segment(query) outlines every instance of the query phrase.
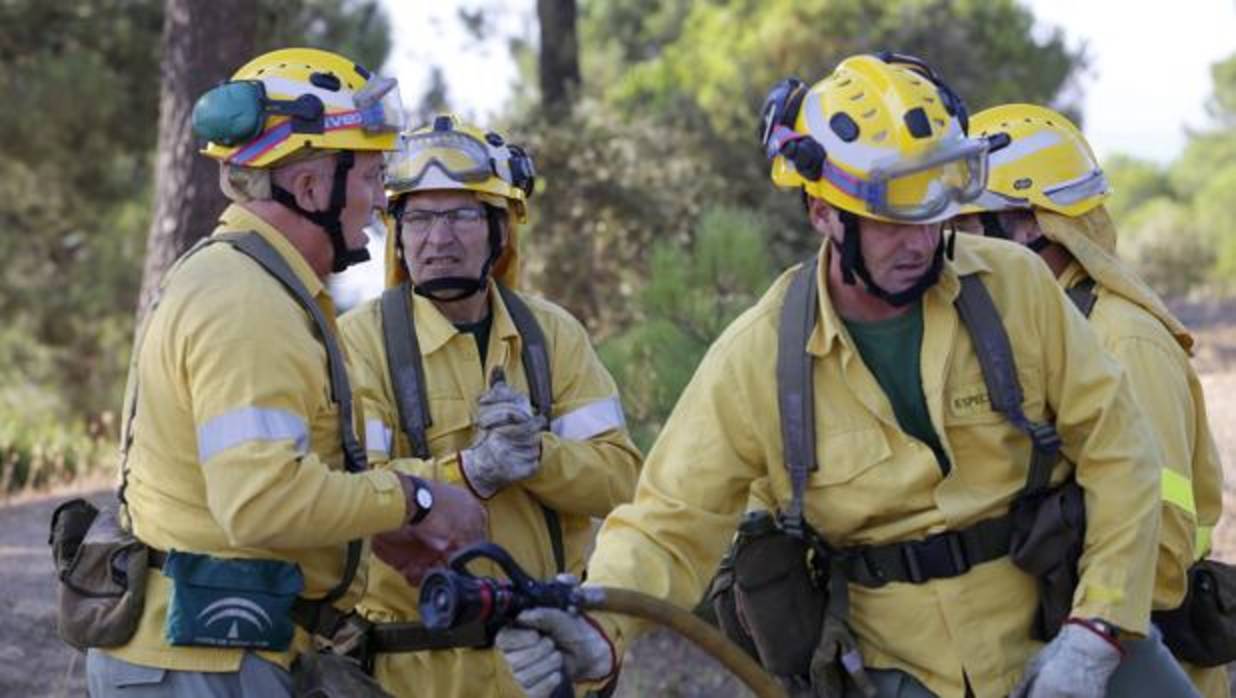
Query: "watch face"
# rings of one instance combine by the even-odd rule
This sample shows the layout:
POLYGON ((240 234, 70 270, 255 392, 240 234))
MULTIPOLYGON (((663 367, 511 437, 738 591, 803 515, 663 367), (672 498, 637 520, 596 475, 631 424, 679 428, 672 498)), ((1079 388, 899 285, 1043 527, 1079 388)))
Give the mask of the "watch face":
POLYGON ((427 510, 431 508, 433 504, 433 496, 431 491, 426 487, 417 488, 416 495, 416 501, 419 507, 423 510, 427 510))

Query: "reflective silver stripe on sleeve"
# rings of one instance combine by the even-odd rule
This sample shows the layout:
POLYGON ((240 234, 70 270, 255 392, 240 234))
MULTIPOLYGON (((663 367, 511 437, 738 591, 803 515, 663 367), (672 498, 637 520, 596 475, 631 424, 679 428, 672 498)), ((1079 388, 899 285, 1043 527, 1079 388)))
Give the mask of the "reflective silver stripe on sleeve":
POLYGON ((391 446, 392 430, 387 427, 381 420, 373 419, 367 419, 365 422, 365 437, 367 450, 373 452, 379 452, 387 456, 391 454, 391 446))
POLYGON ((228 412, 213 418, 198 427, 197 433, 199 460, 204 463, 219 453, 249 441, 273 441, 292 440, 298 453, 303 454, 308 451, 309 438, 306 423, 299 415, 281 409, 246 407, 228 412))
POLYGON ((551 421, 551 429, 554 434, 565 440, 585 440, 608 431, 625 427, 625 419, 620 400, 617 396, 611 396, 582 406, 551 421))

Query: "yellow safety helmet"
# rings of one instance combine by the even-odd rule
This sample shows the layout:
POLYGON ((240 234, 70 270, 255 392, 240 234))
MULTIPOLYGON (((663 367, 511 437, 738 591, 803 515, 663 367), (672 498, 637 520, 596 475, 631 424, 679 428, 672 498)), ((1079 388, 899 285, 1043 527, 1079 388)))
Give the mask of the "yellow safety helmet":
POLYGON ((965 105, 921 60, 898 53, 852 56, 837 66, 833 73, 808 89, 801 81, 788 79, 772 89, 762 111, 761 136, 767 156, 772 160, 771 178, 778 187, 800 188, 842 210, 863 217, 896 222, 926 223, 944 220, 958 213, 960 204, 978 197, 986 182, 986 156, 990 145, 986 140, 968 138, 965 105))
POLYGON ((237 70, 229 81, 208 91, 198 100, 191 117, 195 135, 209 142, 202 153, 226 164, 251 168, 267 168, 306 149, 337 151, 388 151, 396 149, 398 133, 405 127, 397 80, 374 75, 356 63, 333 52, 307 48, 289 48, 263 54, 237 70))
MULTIPOLYGON (((393 212, 397 212, 405 195, 421 191, 450 190, 472 191, 484 203, 507 212, 507 244, 492 263, 492 275, 509 288, 518 286, 519 224, 527 223, 527 202, 535 189, 535 168, 531 158, 522 147, 508 143, 500 134, 469 124, 452 114, 440 114, 428 124, 401 136, 398 151, 391 156, 387 166, 386 189, 393 212)), ((407 270, 399 254, 398 221, 393 221, 386 245, 386 275, 388 288, 408 280, 407 270)))
POLYGON ((1033 206, 1071 217, 1078 217, 1100 205, 1110 193, 1109 184, 1089 145, 1080 131, 1068 118, 1050 108, 1029 104, 1007 104, 982 111, 973 117, 972 127, 975 132, 987 136, 1003 133, 1011 139, 1009 145, 990 153, 987 191, 965 211, 992 211, 1033 206))

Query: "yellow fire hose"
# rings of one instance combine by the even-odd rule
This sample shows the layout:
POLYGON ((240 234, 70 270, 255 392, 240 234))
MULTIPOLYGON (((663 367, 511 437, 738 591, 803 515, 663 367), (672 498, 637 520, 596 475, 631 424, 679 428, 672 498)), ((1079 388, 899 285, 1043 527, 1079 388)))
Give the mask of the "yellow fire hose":
POLYGON ((719 661, 753 691, 758 698, 785 698, 786 693, 779 683, 741 649, 732 643, 717 629, 690 613, 669 603, 643 593, 612 587, 586 587, 582 587, 583 609, 618 613, 644 619, 674 630, 719 661))

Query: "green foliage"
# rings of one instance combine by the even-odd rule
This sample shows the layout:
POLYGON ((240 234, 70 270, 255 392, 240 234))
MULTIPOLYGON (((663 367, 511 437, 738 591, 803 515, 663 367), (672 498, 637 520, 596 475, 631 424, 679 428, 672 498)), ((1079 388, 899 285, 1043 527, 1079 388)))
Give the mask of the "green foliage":
POLYGON ((1236 54, 1212 67, 1215 83, 1208 110, 1214 122, 1213 129, 1191 134, 1184 152, 1166 168, 1127 157, 1115 157, 1104 165, 1114 190, 1108 205, 1121 231, 1121 251, 1129 255, 1154 288, 1169 295, 1182 295, 1204 286, 1236 288, 1236 54))
MULTIPOLYGON (((108 411, 119 405, 133 332, 133 318, 150 215, 153 155, 156 140, 163 0, 97 0, 75 3, 10 0, 0 4, 0 88, 15 108, 0 110, 0 231, 0 259, 0 314, 6 321, 0 332, 0 475, 7 483, 36 483, 77 470, 79 462, 97 452, 94 436, 108 411)), ((382 63, 389 48, 386 20, 375 0, 302 0, 298 2, 263 0, 257 10, 261 51, 283 45, 332 47, 374 67, 382 63)), ((250 57, 236 56, 237 66, 250 57)))
POLYGON ((689 242, 702 211, 708 206, 729 205, 755 210, 767 220, 765 246, 776 266, 784 266, 809 254, 819 243, 804 219, 801 203, 795 193, 774 190, 755 133, 756 113, 768 87, 789 73, 819 80, 846 54, 888 48, 918 53, 936 65, 976 108, 1012 99, 1051 102, 1085 60, 1081 52, 1065 47, 1059 31, 1031 32, 1034 16, 1012 0, 989 2, 954 0, 706 0, 595 0, 581 4, 580 34, 584 92, 574 114, 564 123, 550 123, 538 112, 534 58, 526 44, 514 46, 526 87, 516 90, 510 134, 535 156, 542 183, 531 205, 534 220, 524 251, 533 287, 566 306, 602 338, 630 324, 633 291, 650 272, 652 242, 665 239, 689 242))
POLYGON ((601 345, 601 356, 620 386, 633 437, 644 448, 648 448, 708 347, 743 310, 752 305, 770 281, 774 270, 764 242, 768 235, 767 220, 748 210, 722 207, 706 209, 701 216, 691 245, 668 240, 653 244, 648 280, 635 296, 635 320, 631 328, 601 345))
POLYGON ((1118 245, 1120 254, 1131 260, 1142 277, 1159 292, 1169 296, 1183 296, 1206 280, 1207 274, 1214 261, 1213 249, 1195 227, 1193 212, 1186 206, 1166 197, 1157 197, 1143 203, 1126 219, 1118 245))

